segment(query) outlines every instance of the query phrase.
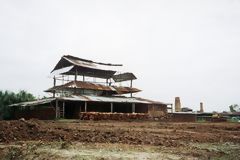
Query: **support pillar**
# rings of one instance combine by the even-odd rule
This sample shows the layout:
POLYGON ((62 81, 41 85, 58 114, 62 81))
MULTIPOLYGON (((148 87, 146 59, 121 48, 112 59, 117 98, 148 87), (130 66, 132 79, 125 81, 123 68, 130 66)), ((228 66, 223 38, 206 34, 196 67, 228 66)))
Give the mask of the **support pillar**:
POLYGON ((109 86, 111 86, 112 82, 111 83, 111 79, 109 79, 109 86))
POLYGON ((65 118, 65 101, 63 101, 63 118, 65 118))
MULTIPOLYGON (((55 88, 56 84, 56 77, 54 75, 53 81, 53 85, 55 88)), ((55 95, 56 91, 54 89, 53 94, 53 98, 55 98, 55 95)))
MULTIPOLYGON (((130 83, 130 88, 132 88, 132 79, 130 83)), ((130 95, 132 98, 132 93, 130 95)))
POLYGON ((79 119, 81 119, 81 104, 79 107, 79 119))
MULTIPOLYGON (((75 73, 75 77, 74 81, 77 82, 77 77, 78 73, 76 68, 75 73)), ((74 89, 74 94, 76 94, 76 86, 74 89)))
POLYGON ((111 113, 113 113, 113 103, 111 103, 111 113))
POLYGON ((76 68, 75 73, 75 83, 77 81, 77 77, 78 73, 76 68))
POLYGON ((106 85, 108 86, 109 85, 108 80, 107 78, 106 80, 106 85))
POLYGON ((135 113, 135 103, 132 103, 132 113, 135 113))
POLYGON ((59 109, 58 100, 56 100, 55 113, 56 111, 56 119, 60 118, 59 117, 59 109))
POLYGON ((87 112, 87 102, 85 100, 85 112, 87 112))

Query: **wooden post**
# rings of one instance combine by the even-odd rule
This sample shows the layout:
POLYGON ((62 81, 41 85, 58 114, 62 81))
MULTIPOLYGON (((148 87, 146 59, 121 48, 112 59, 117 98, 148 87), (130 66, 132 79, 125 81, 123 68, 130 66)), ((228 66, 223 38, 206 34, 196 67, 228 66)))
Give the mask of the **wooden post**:
POLYGON ((56 119, 59 118, 59 111, 58 100, 56 100, 56 104, 55 108, 56 114, 56 119))
MULTIPOLYGON (((77 77, 78 73, 76 68, 75 71, 75 77, 74 81, 77 82, 77 77)), ((76 94, 76 87, 74 87, 74 94, 76 94)), ((75 84, 76 84, 76 83, 75 82, 75 84)))
POLYGON ((87 112, 87 102, 85 100, 85 112, 87 112))
POLYGON ((108 87, 108 79, 106 79, 106 84, 108 87))
MULTIPOLYGON (((130 88, 132 88, 132 81, 131 79, 130 88)), ((131 96, 132 98, 132 93, 130 94, 131 96)))
MULTIPOLYGON (((53 85, 55 88, 56 84, 56 77, 54 75, 53 81, 53 85)), ((55 94, 56 92, 54 88, 53 94, 53 98, 55 98, 55 94)))
POLYGON ((112 83, 110 78, 109 80, 110 82, 109 81, 109 85, 110 87, 112 83))
POLYGON ((63 101, 63 118, 65 118, 65 101, 63 101))
POLYGON ((77 77, 78 73, 76 68, 75 73, 75 83, 77 81, 77 77))
POLYGON ((135 103, 132 103, 132 113, 135 113, 135 103))
POLYGON ((79 120, 81 117, 81 106, 80 104, 79 111, 79 120))
POLYGON ((111 101, 111 113, 113 113, 113 103, 111 101))

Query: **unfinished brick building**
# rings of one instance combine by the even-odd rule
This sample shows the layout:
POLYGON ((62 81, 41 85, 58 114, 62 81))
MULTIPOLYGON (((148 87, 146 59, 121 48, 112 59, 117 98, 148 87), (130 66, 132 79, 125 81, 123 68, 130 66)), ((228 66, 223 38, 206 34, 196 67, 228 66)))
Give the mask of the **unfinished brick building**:
POLYGON ((68 55, 64 55, 53 69, 51 73, 53 76, 53 86, 45 91, 52 94, 53 97, 31 102, 27 102, 11 105, 14 109, 15 117, 18 118, 22 117, 26 118, 51 119, 59 118, 76 119, 90 119, 95 117, 90 117, 87 115, 99 115, 103 114, 104 119, 114 119, 113 116, 117 117, 121 116, 124 118, 128 117, 137 118, 155 117, 162 116, 167 113, 168 105, 172 105, 164 103, 135 97, 132 94, 142 91, 133 87, 133 81, 137 79, 133 73, 118 73, 117 71, 123 65, 119 64, 99 63, 68 55), (123 86, 123 84, 128 85, 129 86, 123 86))

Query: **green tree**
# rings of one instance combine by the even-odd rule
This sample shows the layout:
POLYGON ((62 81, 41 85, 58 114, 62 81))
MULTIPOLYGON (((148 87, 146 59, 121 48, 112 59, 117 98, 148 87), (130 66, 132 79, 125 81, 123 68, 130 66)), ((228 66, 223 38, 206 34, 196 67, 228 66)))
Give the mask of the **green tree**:
POLYGON ((2 113, 3 118, 6 119, 11 119, 11 108, 8 106, 15 103, 19 103, 22 102, 35 100, 35 98, 32 94, 27 92, 23 90, 22 90, 17 93, 12 92, 8 91, 0 91, 0 113, 2 113))
POLYGON ((239 112, 240 110, 240 108, 238 104, 233 104, 229 106, 230 111, 233 112, 239 112))

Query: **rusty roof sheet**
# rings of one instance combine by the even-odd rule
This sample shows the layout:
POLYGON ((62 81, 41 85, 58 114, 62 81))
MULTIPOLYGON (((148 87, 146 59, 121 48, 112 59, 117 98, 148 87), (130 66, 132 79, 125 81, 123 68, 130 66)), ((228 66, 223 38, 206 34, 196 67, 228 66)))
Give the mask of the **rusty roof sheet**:
POLYGON ((104 102, 127 103, 136 103, 151 104, 151 102, 140 99, 133 97, 123 97, 113 96, 109 97, 101 96, 85 95, 72 95, 68 97, 60 97, 56 99, 62 100, 77 101, 85 101, 89 102, 87 101, 98 102, 104 102))
POLYGON ((78 73, 78 75, 83 75, 91 77, 106 78, 111 78, 116 72, 116 67, 122 66, 122 64, 116 64, 104 63, 96 62, 89 60, 83 59, 69 55, 64 55, 57 64, 54 68, 51 73, 54 73, 54 71, 57 71, 67 67, 71 67, 70 70, 69 70, 64 73, 62 73, 60 74, 75 75, 75 71, 79 72, 78 73))
POLYGON ((126 72, 128 73, 124 73, 116 75, 115 75, 112 77, 115 82, 121 82, 130 80, 134 80, 137 79, 135 75, 132 73, 126 72))
MULTIPOLYGON (((156 102, 156 101, 149 100, 141 98, 135 97, 113 96, 105 97, 107 96, 102 96, 84 95, 73 95, 64 97, 48 98, 29 102, 25 102, 9 105, 10 107, 23 106, 21 107, 31 106, 35 106, 44 104, 48 104, 56 100, 73 101, 94 102, 103 102, 122 103, 132 103, 151 104, 156 104, 156 102)), ((157 104, 161 104, 166 105, 165 103, 159 102, 157 104)))
POLYGON ((165 103, 157 101, 155 101, 143 98, 138 97, 137 99, 140 100, 147 101, 152 104, 160 104, 169 105, 173 105, 170 103, 165 103))
POLYGON ((113 86, 118 93, 118 94, 122 94, 135 93, 142 91, 136 88, 129 87, 125 87, 113 86))
POLYGON ((76 88, 88 89, 92 90, 96 90, 109 91, 114 91, 114 87, 113 89, 112 87, 99 84, 87 82, 79 81, 71 81, 73 82, 68 82, 70 83, 66 84, 67 87, 76 88))
POLYGON ((79 81, 72 81, 70 82, 60 86, 56 86, 49 89, 44 92, 46 92, 61 91, 67 89, 75 88, 82 89, 96 90, 103 91, 107 91, 112 92, 116 94, 124 94, 140 92, 142 90, 140 90, 136 88, 124 87, 112 86, 108 86, 94 83, 79 81))
POLYGON ((57 98, 45 98, 47 99, 35 100, 36 101, 23 102, 10 105, 9 106, 11 107, 20 106, 24 107, 29 106, 34 106, 39 105, 46 104, 50 103, 56 99, 57 98))

